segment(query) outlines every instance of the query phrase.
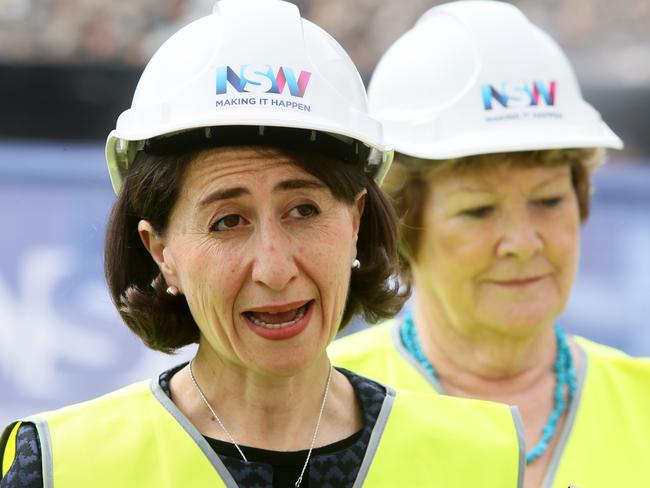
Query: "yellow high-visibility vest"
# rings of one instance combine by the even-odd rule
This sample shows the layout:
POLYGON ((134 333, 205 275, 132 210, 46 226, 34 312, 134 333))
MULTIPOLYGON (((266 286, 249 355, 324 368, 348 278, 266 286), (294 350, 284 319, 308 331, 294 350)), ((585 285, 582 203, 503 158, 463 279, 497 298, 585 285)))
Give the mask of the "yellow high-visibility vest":
MULTIPOLYGON (((581 366, 577 371, 577 390, 562 431, 557 433, 561 439, 552 456, 552 461, 543 483, 542 488, 566 488, 570 486, 581 488, 650 487, 650 358, 633 358, 618 350, 576 336, 582 354, 581 366)), ((397 388, 423 392, 442 391, 440 386, 404 348, 399 335, 400 322, 392 320, 335 341, 328 350, 333 363, 397 388)))
MULTIPOLYGON (((140 382, 95 400, 22 420, 36 424, 41 446, 45 488, 124 488, 237 487, 236 483, 222 462, 203 437, 162 390, 156 379, 150 382, 140 382)), ((387 393, 354 487, 376 487, 519 487, 523 479, 523 449, 520 430, 513 420, 513 411, 505 405, 411 392, 399 392, 387 387, 387 393)), ((15 459, 15 436, 20 422, 7 427, 0 441, 1 473, 6 473, 15 459)))

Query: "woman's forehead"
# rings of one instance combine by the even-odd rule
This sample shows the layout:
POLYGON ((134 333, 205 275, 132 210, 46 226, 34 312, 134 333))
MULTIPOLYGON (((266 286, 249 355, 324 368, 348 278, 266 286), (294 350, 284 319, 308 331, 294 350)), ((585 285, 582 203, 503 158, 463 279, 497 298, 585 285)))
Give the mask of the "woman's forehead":
POLYGON ((245 146, 223 147, 201 151, 191 161, 185 175, 181 193, 187 196, 198 197, 206 191, 210 191, 219 186, 228 186, 239 185, 258 186, 273 180, 277 180, 289 178, 316 179, 300 166, 297 157, 283 150, 270 147, 245 146))
POLYGON ((297 156, 286 150, 270 146, 228 146, 200 150, 192 160, 191 164, 196 167, 202 168, 219 167, 235 167, 239 166, 246 167, 250 166, 254 168, 257 166, 280 164, 292 164, 296 165, 298 162, 297 156))
POLYGON ((188 179, 202 179, 206 176, 219 177, 226 177, 230 175, 237 174, 243 177, 249 174, 255 174, 275 169, 286 171, 292 170, 306 173, 300 166, 297 157, 284 150, 276 148, 263 146, 237 146, 233 147, 222 147, 200 151, 192 160, 188 169, 188 179))
POLYGON ((430 179, 435 179, 446 176, 463 175, 475 176, 480 175, 493 175, 499 173, 527 169, 550 168, 550 169, 557 168, 568 167, 572 164, 570 160, 557 158, 553 159, 547 159, 527 153, 495 153, 445 161, 438 166, 432 165, 427 172, 430 179))
POLYGON ((485 187, 522 185, 535 187, 542 183, 549 181, 556 181, 562 179, 570 179, 571 174, 569 165, 565 164, 559 165, 546 165, 542 164, 532 165, 502 162, 491 165, 479 165, 473 168, 467 166, 463 171, 455 172, 451 171, 438 175, 432 182, 432 187, 445 187, 449 189, 457 189, 465 187, 485 187))

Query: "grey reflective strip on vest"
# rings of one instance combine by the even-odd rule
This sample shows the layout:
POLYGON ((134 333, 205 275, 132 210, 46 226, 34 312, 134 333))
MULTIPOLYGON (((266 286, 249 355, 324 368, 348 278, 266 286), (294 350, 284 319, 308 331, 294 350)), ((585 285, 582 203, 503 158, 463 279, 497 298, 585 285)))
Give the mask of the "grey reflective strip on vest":
POLYGON ((433 387, 435 391, 441 394, 445 393, 443 388, 437 378, 433 378, 424 368, 406 349, 402 343, 400 335, 400 330, 402 323, 401 321, 397 320, 392 331, 392 337, 395 348, 404 359, 415 368, 418 373, 433 387))
POLYGON ((549 488, 552 486, 567 443, 572 430, 581 400, 588 367, 588 357, 584 349, 578 343, 578 349, 580 353, 580 366, 576 373, 576 391, 569 411, 557 445, 553 453, 552 458, 541 488, 549 488))
POLYGON ((43 488, 54 488, 53 471, 53 463, 51 439, 48 425, 46 420, 38 417, 29 417, 21 421, 23 423, 32 423, 36 427, 41 451, 41 458, 43 485, 43 488))
POLYGON ((362 487, 378 447, 395 400, 396 394, 395 390, 383 384, 386 389, 386 395, 369 440, 367 448, 355 482, 352 488, 358 488, 362 487))
POLYGON ((237 488, 238 486, 231 474, 221 460, 202 435, 176 406, 160 387, 158 378, 154 377, 150 384, 151 391, 156 398, 183 428, 194 441, 211 463, 218 473, 228 488, 237 488))
POLYGON ((48 423, 43 419, 28 420, 33 422, 36 427, 39 437, 42 450, 41 452, 43 479, 44 484, 43 488, 54 488, 53 471, 53 461, 51 440, 48 423))
POLYGON ((519 450, 518 475, 518 479, 517 488, 523 488, 524 484, 524 478, 526 463, 526 455, 524 431, 523 424, 518 407, 516 406, 509 406, 517 434, 519 450))

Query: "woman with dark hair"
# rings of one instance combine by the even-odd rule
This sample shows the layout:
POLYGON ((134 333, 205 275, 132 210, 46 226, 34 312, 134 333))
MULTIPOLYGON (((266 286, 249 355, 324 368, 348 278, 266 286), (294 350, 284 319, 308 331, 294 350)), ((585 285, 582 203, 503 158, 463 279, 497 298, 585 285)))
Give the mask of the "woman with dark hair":
POLYGON ((401 273, 405 282, 415 284, 415 299, 402 317, 336 342, 330 350, 334 363, 403 389, 496 401, 520 407, 527 447, 526 488, 650 486, 650 362, 566 333, 556 322, 567 302, 578 265, 580 225, 588 216, 592 173, 604 160, 604 147, 621 148, 621 142, 592 107, 583 100, 573 72, 563 52, 549 36, 534 25, 512 4, 492 1, 458 1, 432 8, 386 52, 372 77, 369 90, 370 111, 385 124, 387 140, 397 149, 396 162, 383 185, 394 201, 401 224, 400 250, 407 261, 401 273), (422 74, 399 100, 392 95, 416 69, 422 74))
POLYGON ((139 383, 84 404, 24 419, 8 427, 0 441, 3 477, 0 486, 122 487, 211 486, 272 487, 517 486, 521 479, 518 434, 510 408, 499 404, 397 392, 382 384, 331 366, 325 348, 355 313, 373 322, 396 314, 407 296, 397 286, 396 218, 378 186, 390 163, 393 153, 382 145, 380 125, 367 116, 364 87, 352 62, 331 37, 301 17, 295 5, 280 1, 224 0, 216 5, 214 14, 192 23, 171 37, 156 53, 142 75, 131 109, 122 114, 105 148, 112 181, 118 196, 109 220, 104 267, 112 297, 125 323, 151 348, 168 353, 188 344, 199 343, 195 358, 147 382, 139 383))

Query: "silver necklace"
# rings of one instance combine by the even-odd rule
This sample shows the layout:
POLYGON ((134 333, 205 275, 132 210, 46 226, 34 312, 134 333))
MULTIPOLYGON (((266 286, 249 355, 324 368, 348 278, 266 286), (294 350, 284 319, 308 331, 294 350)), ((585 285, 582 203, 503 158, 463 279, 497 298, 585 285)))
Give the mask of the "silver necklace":
MULTIPOLYGON (((189 364, 189 370, 191 379, 195 387, 203 401, 211 413, 214 420, 216 420, 231 442, 235 447, 241 456, 244 462, 248 463, 248 460, 241 449, 223 423, 207 399, 202 390, 199 386, 195 378, 193 371, 193 358, 189 364)), ((318 417, 311 443, 306 459, 300 474, 295 483, 295 488, 300 486, 314 447, 319 429, 321 420, 329 390, 331 378, 332 368, 330 364, 328 376, 318 417)))

